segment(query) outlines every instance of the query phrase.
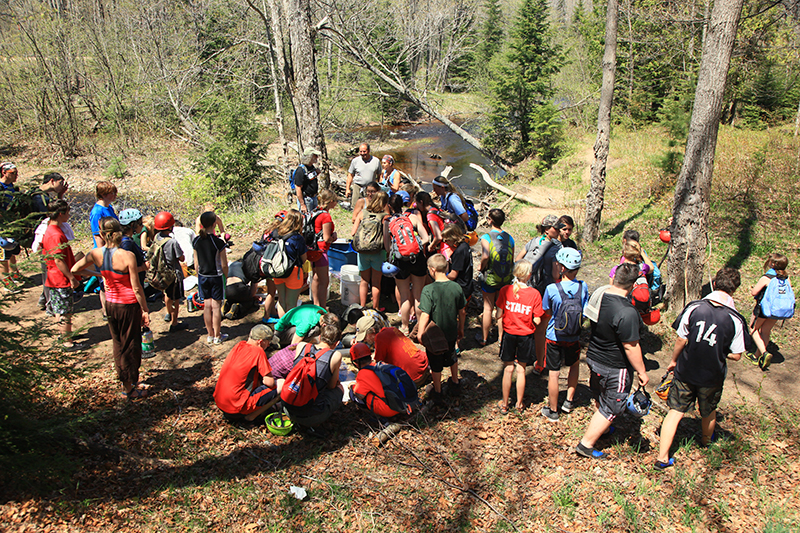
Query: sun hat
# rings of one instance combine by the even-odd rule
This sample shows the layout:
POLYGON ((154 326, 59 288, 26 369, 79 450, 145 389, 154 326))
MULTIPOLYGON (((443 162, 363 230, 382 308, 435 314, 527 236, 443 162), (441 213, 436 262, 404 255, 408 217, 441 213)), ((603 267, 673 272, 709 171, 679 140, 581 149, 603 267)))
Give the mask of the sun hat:
POLYGON ((375 321, 373 317, 369 316, 363 316, 357 321, 356 326, 356 331, 354 339, 357 343, 363 342, 366 336, 367 331, 375 325, 375 321))

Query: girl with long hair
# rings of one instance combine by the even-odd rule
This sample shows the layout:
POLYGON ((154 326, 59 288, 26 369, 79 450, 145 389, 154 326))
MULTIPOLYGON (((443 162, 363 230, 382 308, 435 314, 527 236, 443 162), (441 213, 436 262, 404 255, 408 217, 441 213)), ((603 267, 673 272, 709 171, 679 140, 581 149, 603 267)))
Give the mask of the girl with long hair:
MULTIPOLYGON (((382 274, 382 266, 386 259, 386 250, 382 248, 375 251, 359 251, 357 257, 358 268, 361 279, 359 287, 359 297, 362 308, 366 306, 370 285, 372 289, 372 300, 374 309, 382 312, 386 310, 380 305, 382 274)), ((385 232, 383 220, 388 216, 386 212, 389 198, 385 192, 381 191, 372 194, 366 209, 362 210, 354 222, 351 233, 354 237, 365 220, 371 224, 378 223, 385 232)))

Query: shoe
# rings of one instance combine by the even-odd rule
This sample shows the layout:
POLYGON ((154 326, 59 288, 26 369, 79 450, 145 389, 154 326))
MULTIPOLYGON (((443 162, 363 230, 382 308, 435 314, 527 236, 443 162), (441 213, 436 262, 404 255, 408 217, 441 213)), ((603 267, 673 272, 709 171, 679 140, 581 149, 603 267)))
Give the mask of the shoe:
POLYGON ((612 425, 601 435, 601 438, 604 437, 610 436, 614 434, 616 430, 616 426, 612 425))
POLYGON ((229 335, 224 333, 220 335, 220 337, 213 338, 213 343, 214 345, 218 345, 228 339, 229 335))
POLYGON ((483 338, 482 333, 478 333, 474 336, 476 341, 480 347, 485 347, 487 343, 487 340, 483 338))
POLYGON ((674 456, 673 458, 669 458, 668 462, 663 462, 656 460, 654 464, 654 468, 659 471, 662 471, 666 469, 674 466, 675 462, 674 456))
POLYGON ((449 377, 446 383, 447 394, 450 396, 460 396, 461 392, 461 386, 460 382, 456 383, 452 381, 449 377))
POLYGON ((574 408, 573 401, 567 400, 565 400, 562 405, 561 407, 561 411, 566 414, 570 413, 573 408, 574 408))
POLYGON ((538 364, 534 364, 533 368, 532 373, 535 376, 541 376, 545 370, 545 367, 539 366, 538 364))
POLYGON ((186 324, 181 323, 177 323, 179 324, 170 325, 168 331, 170 333, 183 330, 187 328, 186 324))
POLYGON ((279 319, 274 317, 271 317, 267 318, 263 318, 261 322, 266 325, 271 325, 276 323, 280 320, 279 319))
POLYGON ((318 427, 317 428, 296 425, 294 426, 299 433, 305 437, 309 437, 319 439, 324 439, 328 437, 328 432, 318 427))
POLYGON ((443 394, 440 392, 432 391, 428 396, 428 400, 432 401, 435 406, 446 406, 447 404, 443 394))
POLYGON ((165 322, 171 322, 172 318, 170 313, 166 313, 163 318, 165 322))
POLYGON ((586 447, 579 442, 576 448, 576 453, 581 456, 593 459, 604 460, 610 459, 606 453, 593 449, 595 448, 586 447))
POLYGON ((508 414, 510 412, 509 411, 508 407, 504 406, 502 402, 503 401, 499 402, 498 403, 498 407, 500 414, 504 416, 508 414))
POLYGON ((756 365, 760 364, 758 359, 754 353, 746 352, 745 355, 745 359, 752 363, 752 364, 756 365))
POLYGON ((214 340, 214 337, 209 335, 206 339, 206 344, 212 344, 214 340))
POLYGON ((773 356, 770 352, 765 352, 759 359, 758 364, 762 371, 767 370, 771 363, 773 356))
POLYGON ((132 400, 144 398, 148 396, 148 391, 144 389, 138 388, 133 388, 129 393, 122 392, 121 395, 129 400, 132 400))
POLYGON ((559 418, 558 412, 550 410, 549 406, 544 406, 541 411, 542 416, 544 416, 548 421, 553 422, 558 422, 559 418))
POLYGON ((71 346, 63 346, 63 351, 68 352, 73 352, 85 350, 87 346, 87 343, 83 343, 73 342, 71 346))

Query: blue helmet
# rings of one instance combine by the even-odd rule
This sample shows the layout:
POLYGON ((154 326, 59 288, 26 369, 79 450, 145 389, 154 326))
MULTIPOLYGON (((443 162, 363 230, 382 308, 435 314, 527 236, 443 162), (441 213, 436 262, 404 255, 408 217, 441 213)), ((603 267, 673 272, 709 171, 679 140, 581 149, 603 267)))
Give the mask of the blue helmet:
POLYGON ((568 270, 576 270, 581 267, 582 257, 581 252, 573 248, 568 248, 564 247, 557 252, 555 257, 556 261, 562 265, 568 270))
POLYGON ((400 274, 400 269, 396 266, 389 262, 384 262, 382 266, 382 271, 383 275, 389 277, 394 278, 399 272, 400 274))
POLYGON ((122 226, 128 225, 142 218, 143 216, 139 210, 130 208, 132 209, 126 209, 121 212, 119 216, 119 221, 122 226))
POLYGON ((629 395, 626 402, 626 406, 629 413, 636 417, 641 418, 645 416, 649 413, 652 403, 650 396, 645 389, 639 387, 636 391, 629 395))

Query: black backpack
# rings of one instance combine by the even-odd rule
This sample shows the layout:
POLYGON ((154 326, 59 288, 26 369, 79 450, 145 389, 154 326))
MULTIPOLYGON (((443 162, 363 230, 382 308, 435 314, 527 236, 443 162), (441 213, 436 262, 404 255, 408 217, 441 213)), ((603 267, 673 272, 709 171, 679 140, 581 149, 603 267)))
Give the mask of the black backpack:
POLYGON ((318 241, 322 240, 323 235, 322 231, 318 232, 315 231, 315 224, 317 217, 324 212, 321 210, 316 210, 310 213, 306 213, 304 216, 303 237, 305 241, 308 251, 314 251, 319 250, 318 245, 318 241))
POLYGON ((377 362, 365 367, 360 371, 368 370, 374 372, 380 380, 383 387, 383 397, 370 391, 365 399, 367 406, 371 409, 376 399, 382 400, 390 409, 399 413, 411 413, 412 409, 420 405, 417 389, 410 377, 402 368, 382 362, 377 362))
POLYGON ((583 286, 583 281, 578 281, 579 287, 574 295, 568 295, 564 290, 561 282, 555 283, 561 298, 561 304, 554 318, 554 328, 557 335, 570 336, 580 335, 583 310, 582 302, 583 286))
POLYGON ((41 221, 46 217, 48 213, 38 211, 35 202, 35 197, 39 196, 45 205, 49 204, 47 195, 37 187, 35 187, 27 191, 16 190, 12 191, 4 191, 4 194, 11 194, 13 198, 9 201, 4 213, 0 214, 0 218, 4 223, 3 236, 12 238, 24 248, 30 248, 34 240, 35 230, 41 221))

